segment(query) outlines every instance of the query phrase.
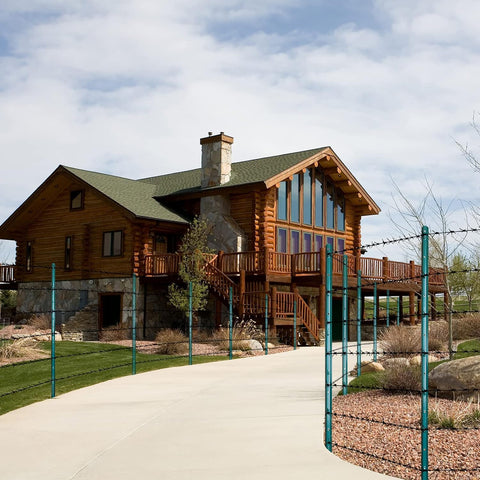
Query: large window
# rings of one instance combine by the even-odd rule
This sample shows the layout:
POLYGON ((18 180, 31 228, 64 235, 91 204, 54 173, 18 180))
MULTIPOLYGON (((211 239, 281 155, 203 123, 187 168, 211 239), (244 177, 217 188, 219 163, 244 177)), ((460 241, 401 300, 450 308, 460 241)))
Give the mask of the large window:
POLYGON ((315 178, 315 225, 318 227, 323 227, 324 223, 324 215, 323 200, 324 196, 323 187, 323 180, 322 176, 318 173, 316 173, 315 178))
POLYGON ((111 231, 109 232, 104 232, 103 237, 103 256, 107 257, 114 256, 118 256, 122 255, 123 251, 123 235, 122 231, 111 231))
POLYGON ((336 199, 337 211, 337 229, 341 231, 345 231, 345 199, 343 193, 339 191, 337 191, 336 199))
POLYGON ((312 250, 312 234, 308 232, 303 232, 303 240, 302 251, 305 252, 311 252, 312 250))
POLYGON ((288 182, 284 181, 280 183, 278 190, 277 207, 278 211, 277 216, 279 220, 287 220, 287 183, 288 182))
POLYGON ((312 183, 311 172, 308 168, 303 174, 303 224, 308 225, 312 225, 312 183))
POLYGON ((290 253, 295 254, 300 252, 300 232, 295 230, 291 230, 290 249, 290 253))
POLYGON ((290 208, 290 218, 291 222, 300 223, 300 176, 301 175, 297 174, 292 177, 291 183, 290 208))
POLYGON ((287 229, 282 228, 278 228, 277 231, 277 251, 283 253, 287 253, 287 229))
POLYGON ((326 227, 330 229, 335 229, 335 194, 333 185, 329 182, 327 183, 326 196, 326 217, 327 222, 326 223, 326 227))

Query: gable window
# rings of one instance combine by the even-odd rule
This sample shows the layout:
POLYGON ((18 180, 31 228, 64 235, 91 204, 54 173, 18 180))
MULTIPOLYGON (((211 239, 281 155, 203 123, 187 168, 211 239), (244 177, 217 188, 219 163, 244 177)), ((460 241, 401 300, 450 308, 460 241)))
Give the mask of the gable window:
POLYGON ((287 181, 282 181, 279 186, 277 196, 278 194, 277 201, 277 216, 278 220, 287 220, 287 181))
POLYGON ((114 256, 118 256, 122 255, 123 251, 123 231, 111 231, 109 232, 104 232, 103 237, 103 256, 107 257, 114 256))
POLYGON ((337 190, 336 200, 337 202, 337 229, 341 231, 345 231, 345 199, 343 193, 337 190))
POLYGON ((323 196, 324 198, 323 191, 323 179, 318 172, 315 176, 315 225, 320 227, 324 225, 324 217, 323 196))
POLYGON ((32 270, 32 262, 33 250, 32 243, 31 241, 27 241, 26 246, 26 260, 25 267, 27 272, 31 272, 32 270))
POLYGON ((66 238, 65 236, 65 242, 64 263, 64 267, 67 271, 71 269, 72 255, 72 238, 71 236, 67 236, 66 238))
POLYGON ((311 172, 308 168, 303 174, 303 223, 307 225, 312 225, 312 183, 311 172))
POLYGON ((70 209, 72 210, 76 210, 83 209, 84 207, 84 191, 82 190, 78 190, 70 192, 70 209))
POLYGON ((326 212, 327 222, 326 227, 330 229, 335 229, 335 196, 333 184, 329 183, 327 184, 326 207, 326 212))
POLYGON ((300 174, 294 174, 291 182, 291 186, 290 209, 290 219, 292 222, 299 223, 300 221, 300 174))

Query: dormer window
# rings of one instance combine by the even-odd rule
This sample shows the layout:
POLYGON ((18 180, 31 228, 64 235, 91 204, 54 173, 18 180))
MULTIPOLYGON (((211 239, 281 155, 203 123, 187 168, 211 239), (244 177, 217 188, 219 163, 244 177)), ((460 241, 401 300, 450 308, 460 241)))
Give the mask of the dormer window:
POLYGON ((70 209, 72 210, 76 210, 83 209, 84 207, 84 191, 82 190, 76 190, 71 192, 70 193, 70 209))

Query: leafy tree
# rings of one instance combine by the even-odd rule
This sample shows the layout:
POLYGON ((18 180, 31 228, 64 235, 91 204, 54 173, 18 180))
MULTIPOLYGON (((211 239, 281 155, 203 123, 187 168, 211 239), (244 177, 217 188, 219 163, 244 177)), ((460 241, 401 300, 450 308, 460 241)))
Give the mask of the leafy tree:
POLYGON ((208 286, 203 266, 205 263, 205 254, 212 253, 208 246, 208 239, 211 229, 210 223, 198 217, 193 220, 188 230, 183 237, 179 250, 181 257, 179 268, 179 276, 184 284, 180 285, 174 284, 169 285, 168 294, 168 298, 170 303, 188 317, 189 311, 189 284, 192 283, 192 310, 194 318, 197 318, 199 311, 204 310, 207 304, 208 286))
POLYGON ((466 254, 458 253, 452 259, 450 270, 450 283, 452 294, 459 296, 461 295, 466 297, 468 305, 468 310, 471 311, 472 309, 473 302, 480 293, 480 257, 478 253, 473 254, 468 258, 466 254))

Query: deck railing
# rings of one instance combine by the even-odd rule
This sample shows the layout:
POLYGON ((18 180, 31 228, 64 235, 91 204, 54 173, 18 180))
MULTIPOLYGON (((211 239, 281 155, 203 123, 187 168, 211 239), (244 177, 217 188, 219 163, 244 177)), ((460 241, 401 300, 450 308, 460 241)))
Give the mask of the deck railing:
MULTIPOLYGON (((323 273, 322 252, 314 252, 291 254, 265 250, 267 251, 255 251, 231 253, 221 253, 217 256, 213 255, 205 256, 219 271, 226 275, 239 275, 241 270, 248 274, 309 275, 323 273)), ((380 259, 347 255, 348 261, 348 274, 351 278, 357 275, 357 270, 361 270, 362 278, 366 280, 379 282, 386 281, 398 282, 407 281, 421 283, 421 267, 411 262, 407 263, 394 261, 384 258, 380 259)), ((177 274, 180 258, 179 254, 165 254, 163 255, 146 255, 145 260, 145 276, 157 276, 177 274)), ((444 285, 444 270, 437 268, 430 268, 429 284, 434 285, 444 285)), ((343 254, 333 254, 333 275, 342 275, 343 269, 343 254)))
POLYGON ((0 265, 0 283, 14 283, 16 282, 15 277, 15 266, 13 265, 0 265))

